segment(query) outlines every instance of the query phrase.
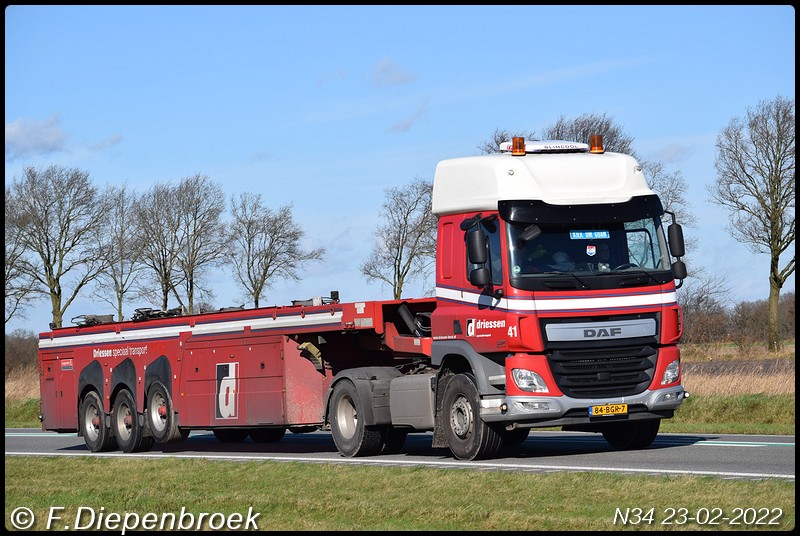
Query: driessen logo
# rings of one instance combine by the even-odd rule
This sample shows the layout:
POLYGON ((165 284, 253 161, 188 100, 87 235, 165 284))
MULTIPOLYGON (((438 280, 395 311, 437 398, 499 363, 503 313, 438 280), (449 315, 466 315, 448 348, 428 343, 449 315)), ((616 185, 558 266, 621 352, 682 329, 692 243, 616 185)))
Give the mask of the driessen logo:
POLYGON ((506 324, 506 320, 496 320, 474 319, 467 319, 466 326, 467 324, 467 336, 471 337, 480 336, 478 332, 483 330, 505 328, 506 324))
POLYGON ((216 365, 216 393, 217 397, 216 410, 216 419, 232 419, 237 418, 238 414, 237 398, 238 392, 238 363, 225 363, 216 365))

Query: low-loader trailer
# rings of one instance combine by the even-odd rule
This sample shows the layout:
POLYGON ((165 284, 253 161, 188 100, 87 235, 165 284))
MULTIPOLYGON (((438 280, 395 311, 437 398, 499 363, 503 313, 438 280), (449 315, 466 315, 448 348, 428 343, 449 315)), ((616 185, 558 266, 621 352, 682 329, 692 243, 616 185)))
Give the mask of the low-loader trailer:
POLYGON ((674 221, 665 229, 665 211, 634 157, 603 151, 601 137, 592 137, 591 144, 514 139, 497 154, 444 160, 437 165, 431 207, 437 218, 436 297, 381 301, 340 302, 338 292, 291 305, 196 314, 140 309, 126 322, 86 314, 75 325, 40 333, 39 350, 42 428, 79 434, 91 451, 143 451, 155 444, 184 440, 192 430, 211 430, 220 441, 278 442, 287 431, 298 433, 329 428, 337 448, 346 457, 398 452, 408 433, 431 433, 433 448, 448 448, 458 460, 494 458, 504 445, 520 444, 533 428, 548 427, 599 433, 616 449, 646 448, 656 437, 661 420, 672 417, 686 395, 681 383, 679 343, 683 317, 675 293, 686 275, 682 232, 674 221))

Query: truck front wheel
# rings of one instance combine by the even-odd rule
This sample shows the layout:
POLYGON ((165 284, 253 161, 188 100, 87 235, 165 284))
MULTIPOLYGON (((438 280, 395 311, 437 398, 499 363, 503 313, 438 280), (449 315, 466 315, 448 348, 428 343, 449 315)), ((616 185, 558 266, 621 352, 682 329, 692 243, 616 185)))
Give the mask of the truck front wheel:
POLYGON ((660 425, 660 419, 640 421, 608 424, 602 431, 603 436, 610 445, 618 450, 642 449, 650 445, 654 440, 658 433, 660 425))
POLYGON ((116 449, 117 445, 114 437, 109 428, 105 426, 105 419, 106 415, 103 409, 103 404, 101 398, 95 391, 91 391, 82 399, 80 410, 80 414, 82 433, 86 444, 90 451, 95 452, 102 452, 116 449))
POLYGON ((368 428, 364 423, 364 419, 358 416, 364 414, 365 409, 355 386, 352 382, 346 380, 338 382, 335 386, 331 398, 329 415, 332 435, 337 448, 342 455, 349 457, 376 455, 383 446, 383 436, 380 429, 368 428))
POLYGON ((441 418, 445 419, 444 428, 448 446, 456 458, 463 460, 484 459, 494 457, 499 451, 502 446, 502 436, 499 431, 485 423, 480 417, 480 398, 472 376, 467 374, 457 374, 448 381, 445 389, 443 401, 443 413, 441 418))

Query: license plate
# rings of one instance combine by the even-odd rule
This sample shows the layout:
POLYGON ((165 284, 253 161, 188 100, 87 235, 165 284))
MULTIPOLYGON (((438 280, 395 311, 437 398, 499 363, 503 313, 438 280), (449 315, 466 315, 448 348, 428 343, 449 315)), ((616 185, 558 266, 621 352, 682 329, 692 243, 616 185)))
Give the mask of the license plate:
POLYGON ((628 410, 628 404, 609 404, 607 405, 591 406, 589 409, 589 415, 592 416, 615 415, 627 414, 628 410))

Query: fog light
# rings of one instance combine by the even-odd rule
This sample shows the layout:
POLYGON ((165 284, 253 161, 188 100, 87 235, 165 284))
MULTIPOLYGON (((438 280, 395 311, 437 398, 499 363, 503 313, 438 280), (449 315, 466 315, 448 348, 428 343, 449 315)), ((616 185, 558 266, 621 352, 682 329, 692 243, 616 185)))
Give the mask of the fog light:
POLYGON ((546 384, 541 376, 534 372, 526 369, 516 369, 512 369, 512 376, 517 386, 524 391, 540 393, 546 393, 549 391, 546 384))
POLYGON ((685 392, 679 391, 677 392, 665 393, 659 396, 656 401, 656 404, 671 402, 675 402, 680 401, 683 396, 685 392))
POLYGON ((518 402, 518 405, 523 409, 529 411, 549 411, 555 409, 547 402, 518 402))

